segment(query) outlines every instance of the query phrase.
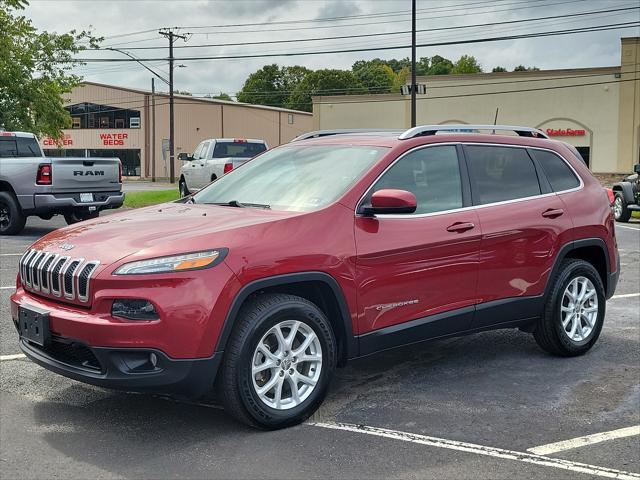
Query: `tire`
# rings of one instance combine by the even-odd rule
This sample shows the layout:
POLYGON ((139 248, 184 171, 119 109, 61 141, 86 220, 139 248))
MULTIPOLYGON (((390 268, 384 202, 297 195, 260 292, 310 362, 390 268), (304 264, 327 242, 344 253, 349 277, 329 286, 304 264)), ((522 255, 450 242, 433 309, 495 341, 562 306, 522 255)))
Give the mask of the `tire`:
POLYGON ((628 222, 630 218, 632 213, 627 207, 627 203, 624 198, 622 192, 615 192, 614 203, 613 207, 615 220, 619 222, 628 222))
POLYGON ((73 211, 75 212, 65 213, 64 216, 65 220, 68 225, 72 225, 85 220, 94 219, 99 217, 99 211, 89 212, 83 212, 73 211))
POLYGON ((184 180, 180 180, 179 185, 179 193, 181 198, 183 198, 189 195, 190 193, 184 180))
POLYGON ((239 313, 236 324, 226 347, 221 372, 222 401, 226 411, 239 421, 253 427, 264 429, 277 429, 299 424, 313 414, 323 401, 335 369, 337 356, 336 342, 332 328, 323 312, 314 304, 303 298, 286 294, 263 294, 247 301, 239 313), (292 330, 286 327, 294 322, 300 322, 290 351, 280 349, 274 330, 280 328, 284 340, 289 340, 292 330), (263 360, 265 365, 272 360, 278 365, 252 374, 252 366, 256 364, 256 360, 263 360), (295 351, 309 338, 314 341, 300 353, 295 351), (260 343, 272 352, 268 358, 257 348, 260 343), (258 388, 268 387, 270 381, 276 382, 274 387, 259 395, 258 388), (317 359, 313 361, 302 361, 293 354, 297 354, 317 359), (297 385, 298 404, 293 394, 293 385, 297 385), (277 402, 277 391, 281 389, 281 401, 277 402), (316 383, 312 388, 307 382, 313 378, 316 383), (305 378, 305 382, 296 379, 305 378))
POLYGON ((16 198, 11 192, 0 192, 0 235, 15 235, 20 233, 24 228, 26 221, 26 217, 22 212, 16 198))
POLYGON ((562 263, 558 272, 555 276, 543 315, 538 322, 534 334, 534 338, 540 347, 551 354, 566 357, 582 355, 592 348, 599 336, 603 325, 606 307, 605 290, 599 274, 591 264, 583 260, 577 259, 566 259, 562 263), (579 294, 582 286, 590 284, 595 292, 582 304, 579 300, 572 304, 570 300, 570 294, 579 294), (575 333, 572 339, 574 321, 571 312, 579 311, 579 325, 576 321, 575 333), (583 310, 575 310, 571 305, 578 305, 583 310), (581 333, 585 333, 583 338, 579 338, 581 333), (566 323, 566 328, 563 324, 563 318, 566 323), (592 327, 588 330, 589 322, 592 327), (594 310, 593 314, 588 310, 594 310))

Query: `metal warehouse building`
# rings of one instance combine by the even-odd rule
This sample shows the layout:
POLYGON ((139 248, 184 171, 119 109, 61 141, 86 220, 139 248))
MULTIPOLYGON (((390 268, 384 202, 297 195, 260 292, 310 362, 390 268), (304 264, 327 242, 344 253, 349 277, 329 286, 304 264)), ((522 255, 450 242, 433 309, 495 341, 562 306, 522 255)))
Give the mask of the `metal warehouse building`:
MULTIPOLYGON (((426 85, 426 94, 417 96, 417 124, 461 123, 466 124, 508 124, 532 126, 544 130, 548 135, 576 146, 592 170, 598 173, 632 173, 633 164, 640 162, 640 37, 621 39, 621 65, 613 67, 460 75, 418 77, 417 83, 426 85)), ((353 128, 406 128, 410 126, 411 112, 409 96, 398 94, 314 97, 314 129, 353 128)))
MULTIPOLYGON (((65 105, 72 117, 72 129, 65 130, 61 148, 50 138, 41 139, 42 146, 48 156, 117 157, 122 160, 124 176, 133 177, 167 179, 169 175, 169 95, 157 92, 154 97, 149 91, 85 82, 70 93, 65 105)), ((264 139, 270 147, 279 145, 312 128, 312 115, 306 112, 175 94, 175 139, 176 173, 181 166, 176 156, 182 152, 191 152, 201 140, 208 138, 249 138, 264 139)))

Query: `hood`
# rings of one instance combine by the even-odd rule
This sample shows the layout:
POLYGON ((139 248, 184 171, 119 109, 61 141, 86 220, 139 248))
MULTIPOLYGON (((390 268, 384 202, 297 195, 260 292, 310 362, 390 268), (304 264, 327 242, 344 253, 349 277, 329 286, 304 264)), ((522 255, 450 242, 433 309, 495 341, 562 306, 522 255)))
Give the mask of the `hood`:
POLYGON ((252 227, 260 231, 254 235, 259 236, 264 229, 259 226, 304 214, 299 212, 273 211, 254 208, 240 208, 206 205, 169 203, 105 216, 53 231, 35 243, 32 248, 89 260, 98 260, 103 264, 110 264, 133 254, 134 258, 147 258, 215 248, 230 247, 235 237, 248 234, 252 227))

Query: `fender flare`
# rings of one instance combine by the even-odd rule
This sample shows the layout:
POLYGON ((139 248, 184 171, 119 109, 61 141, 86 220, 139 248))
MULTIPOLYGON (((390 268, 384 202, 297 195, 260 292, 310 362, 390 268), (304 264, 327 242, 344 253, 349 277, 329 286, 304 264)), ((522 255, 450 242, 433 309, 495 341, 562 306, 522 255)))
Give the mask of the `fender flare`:
POLYGON ((321 282, 330 288, 337 302, 341 318, 337 319, 336 328, 341 330, 342 338, 344 339, 345 359, 357 358, 359 352, 358 341, 353 332, 351 317, 343 292, 335 278, 325 272, 309 271, 277 275, 256 280, 243 286, 233 299, 231 306, 226 315, 223 326, 214 351, 223 352, 233 329, 239 311, 246 299, 251 295, 263 289, 279 286, 309 282, 321 282))
POLYGON ((635 201, 633 193, 633 185, 629 182, 620 182, 613 185, 612 189, 614 192, 622 192, 624 200, 628 204, 635 204, 635 201))

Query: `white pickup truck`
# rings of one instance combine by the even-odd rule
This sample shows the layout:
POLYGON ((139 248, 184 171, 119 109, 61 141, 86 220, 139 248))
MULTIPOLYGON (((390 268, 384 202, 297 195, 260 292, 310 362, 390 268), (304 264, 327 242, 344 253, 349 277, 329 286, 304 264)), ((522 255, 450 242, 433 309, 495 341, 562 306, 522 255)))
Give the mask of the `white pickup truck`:
POLYGON ((45 157, 36 138, 32 133, 0 131, 0 235, 14 235, 23 230, 27 216, 38 216, 44 219, 49 219, 58 214, 62 214, 68 224, 99 216, 100 210, 121 207, 124 201, 122 190, 122 166, 118 158, 45 157))
POLYGON ((208 139, 201 142, 196 148, 192 154, 180 153, 177 158, 184 162, 180 170, 179 187, 181 198, 199 190, 218 178, 241 165, 255 156, 267 150, 268 146, 264 140, 222 138, 220 139, 208 139))

